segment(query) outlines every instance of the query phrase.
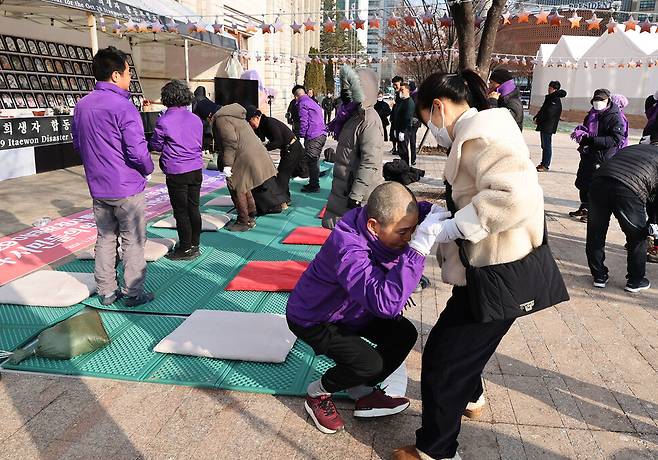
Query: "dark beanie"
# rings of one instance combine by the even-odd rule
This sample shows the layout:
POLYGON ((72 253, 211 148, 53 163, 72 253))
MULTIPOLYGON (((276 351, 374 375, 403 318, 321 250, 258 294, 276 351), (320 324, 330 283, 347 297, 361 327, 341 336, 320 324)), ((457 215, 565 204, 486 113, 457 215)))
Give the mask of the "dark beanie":
POLYGON ((559 81, 551 81, 548 86, 556 90, 560 90, 561 89, 561 85, 559 81))
POLYGON ((498 69, 493 70, 490 77, 490 80, 495 82, 501 84, 513 79, 513 75, 506 69, 500 68, 496 68, 498 69))
POLYGON ((206 119, 210 116, 216 113, 221 107, 219 105, 208 99, 203 99, 199 101, 195 108, 195 113, 202 119, 206 119))
POLYGON ((253 105, 250 105, 246 107, 246 120, 249 120, 254 117, 262 114, 257 107, 253 105))

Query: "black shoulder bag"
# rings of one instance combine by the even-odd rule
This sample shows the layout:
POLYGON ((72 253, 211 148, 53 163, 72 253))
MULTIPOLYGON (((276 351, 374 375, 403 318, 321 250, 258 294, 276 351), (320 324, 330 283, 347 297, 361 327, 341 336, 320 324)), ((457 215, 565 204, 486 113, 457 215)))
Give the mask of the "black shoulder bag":
MULTIPOLYGON (((507 263, 478 267, 471 266, 465 250, 465 241, 458 240, 460 259, 466 270, 466 277, 470 308, 476 321, 484 323, 494 321, 512 319, 533 313, 569 300, 569 296, 561 274, 548 244, 548 233, 545 221, 544 224, 544 235, 542 245, 520 260, 507 263)), ((447 186, 448 204, 449 209, 454 212, 455 206, 450 195, 451 188, 447 186)))

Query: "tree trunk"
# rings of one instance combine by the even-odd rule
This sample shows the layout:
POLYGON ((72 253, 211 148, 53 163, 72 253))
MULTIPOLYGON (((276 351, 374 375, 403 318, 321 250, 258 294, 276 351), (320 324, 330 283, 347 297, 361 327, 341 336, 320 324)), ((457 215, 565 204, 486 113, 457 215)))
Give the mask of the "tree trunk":
POLYGON ((502 12, 506 4, 506 0, 493 0, 482 28, 482 31, 477 59, 477 72, 486 82, 491 64, 491 55, 493 51, 498 28, 502 12))
POLYGON ((460 57, 459 62, 459 66, 460 70, 476 68, 476 62, 475 23, 473 2, 462 2, 464 3, 455 4, 451 7, 451 11, 457 35, 459 53, 460 57))

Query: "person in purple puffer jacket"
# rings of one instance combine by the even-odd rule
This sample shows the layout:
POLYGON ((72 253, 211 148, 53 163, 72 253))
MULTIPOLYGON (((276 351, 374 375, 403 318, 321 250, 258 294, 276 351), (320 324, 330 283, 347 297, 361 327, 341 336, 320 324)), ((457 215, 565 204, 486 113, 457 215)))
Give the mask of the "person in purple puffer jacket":
POLYGON ((316 257, 303 274, 289 298, 286 315, 290 329, 296 336, 311 346, 317 355, 326 355, 337 364, 308 386, 305 408, 319 430, 325 433, 334 433, 345 426, 331 398, 332 393, 347 390, 349 396, 356 401, 354 417, 376 417, 400 413, 409 406, 409 399, 388 396, 377 386, 402 364, 416 342, 417 332, 413 324, 401 315, 423 274, 425 258, 440 233, 446 231, 443 221, 451 216, 445 209, 426 202, 418 202, 407 188, 397 182, 387 182, 375 187, 365 207, 358 207, 347 212, 338 223, 316 257), (364 338, 377 346, 371 346, 364 338))
POLYGON ((201 119, 187 108, 193 100, 193 95, 185 82, 178 80, 172 80, 161 89, 161 101, 168 109, 157 121, 149 145, 151 151, 161 152, 160 166, 166 177, 166 182, 179 237, 179 244, 176 250, 166 256, 171 260, 192 260, 200 256, 199 245, 202 222, 199 207, 203 162, 202 156, 203 134, 203 125, 201 119))
POLYGON ((319 178, 320 173, 319 166, 319 159, 327 137, 326 125, 324 124, 323 111, 319 104, 308 95, 303 85, 297 85, 291 90, 297 102, 300 124, 299 134, 300 140, 305 149, 305 154, 304 161, 308 165, 309 177, 309 184, 300 189, 307 193, 316 193, 320 191, 319 178))
POLYGON ((147 184, 147 177, 153 172, 154 164, 147 148, 143 125, 139 113, 131 101, 129 89, 131 76, 126 54, 112 46, 97 52, 93 59, 92 68, 97 82, 94 90, 76 104, 72 123, 73 147, 80 154, 93 204, 93 209, 97 230, 97 239, 95 249, 95 278, 102 305, 110 305, 125 295, 125 306, 132 307, 154 300, 154 293, 143 291, 147 269, 144 254, 146 239, 146 201, 144 191, 147 184), (125 286, 120 290, 117 278, 117 237, 120 237, 123 259, 125 286))

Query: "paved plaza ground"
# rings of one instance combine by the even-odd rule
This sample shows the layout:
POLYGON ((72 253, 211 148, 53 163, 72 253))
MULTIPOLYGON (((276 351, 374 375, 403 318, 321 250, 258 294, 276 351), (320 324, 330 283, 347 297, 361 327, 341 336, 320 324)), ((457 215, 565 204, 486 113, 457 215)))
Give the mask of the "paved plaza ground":
MULTIPOLYGON (((566 133, 554 137, 555 156, 552 171, 541 175, 553 251, 561 267, 572 298, 570 302, 516 321, 487 367, 484 376, 488 404, 480 421, 463 421, 459 451, 464 460, 479 459, 658 458, 658 265, 648 265, 648 276, 657 287, 638 295, 624 293, 625 257, 623 236, 616 222, 610 228, 607 259, 612 275, 607 290, 593 290, 584 255, 585 225, 568 217, 567 212, 577 208, 577 191, 573 185, 579 155, 566 133)), ((401 415, 373 421, 356 421, 351 415, 348 401, 338 401, 347 425, 345 431, 335 435, 323 435, 308 421, 302 399, 154 384, 9 373, 3 373, 0 383, 0 458, 28 458, 133 459, 143 458, 236 459, 367 459, 390 458, 393 448, 412 443, 420 421, 420 359, 424 342, 450 294, 450 288, 440 283, 440 271, 434 257, 427 260, 426 273, 434 285, 414 297, 417 306, 405 312, 421 332, 417 344, 408 359, 410 409, 401 415)), ((91 206, 80 167, 26 178, 0 182, 0 235, 23 229, 39 217, 66 215, 91 206)), ((431 177, 440 178, 446 158, 439 156, 421 156, 418 163, 431 177)), ((540 156, 538 133, 524 132, 535 164, 540 156)))

